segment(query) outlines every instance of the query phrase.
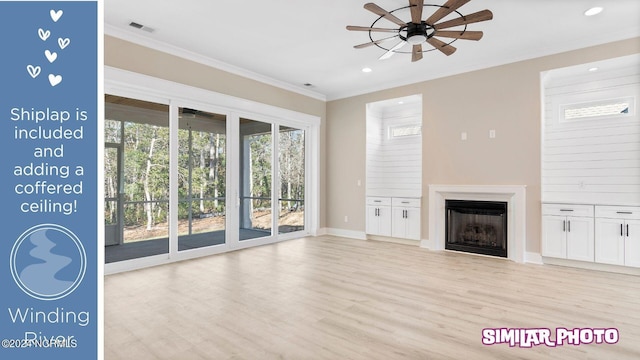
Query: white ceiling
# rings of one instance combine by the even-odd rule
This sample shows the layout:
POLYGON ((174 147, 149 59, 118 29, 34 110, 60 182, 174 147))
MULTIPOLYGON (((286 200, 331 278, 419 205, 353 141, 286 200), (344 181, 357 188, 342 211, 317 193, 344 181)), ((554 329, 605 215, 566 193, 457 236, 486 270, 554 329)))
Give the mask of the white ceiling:
MULTIPOLYGON (((410 54, 396 54, 388 60, 377 60, 385 51, 374 46, 356 50, 352 46, 370 41, 367 32, 346 31, 345 25, 369 26, 379 17, 363 8, 367 0, 319 0, 313 1, 291 0, 104 0, 105 33, 138 43, 178 54, 290 89, 322 99, 332 100, 392 87, 595 45, 640 36, 640 0, 473 0, 457 10, 464 15, 486 9, 493 11, 493 20, 468 25, 467 30, 484 31, 484 37, 479 41, 459 40, 453 43, 458 50, 448 57, 438 51, 425 52, 422 60, 412 63, 410 54), (592 17, 583 16, 583 12, 593 6, 603 6, 605 11, 592 17), (133 21, 155 30, 151 33, 128 26, 133 21), (361 72, 365 66, 374 70, 369 73, 361 72)), ((407 6, 409 0, 376 0, 376 4, 389 11, 407 6)), ((394 28, 398 26, 382 18, 375 26, 394 28)), ((396 15, 406 21, 410 19, 407 10, 399 10, 396 15)), ((436 7, 425 7, 423 18, 427 17, 436 7)), ((446 0, 432 1, 425 4, 443 4, 446 0)), ((394 34, 377 33, 381 38, 394 34)))

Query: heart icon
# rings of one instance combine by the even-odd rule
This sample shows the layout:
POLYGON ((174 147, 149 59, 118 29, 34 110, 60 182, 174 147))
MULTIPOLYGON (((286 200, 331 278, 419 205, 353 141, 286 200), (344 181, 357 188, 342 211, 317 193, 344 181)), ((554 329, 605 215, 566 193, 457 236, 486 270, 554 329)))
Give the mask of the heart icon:
POLYGON ((63 11, 61 10, 56 11, 52 9, 51 11, 50 9, 50 15, 53 21, 56 22, 59 20, 63 13, 63 11))
POLYGON ((45 51, 45 55, 47 59, 50 63, 53 63, 57 58, 57 53, 55 52, 52 53, 51 51, 47 50, 45 51))
POLYGON ((41 67, 39 66, 28 65, 27 68, 28 72, 31 77, 35 79, 40 73, 41 71, 41 67))
POLYGON ((70 39, 68 38, 58 38, 58 44, 60 48, 61 49, 65 49, 70 43, 70 39))
POLYGON ((46 30, 46 31, 41 28, 39 28, 38 31, 39 36, 41 39, 41 40, 45 41, 49 38, 50 34, 51 34, 49 30, 46 30))
POLYGON ((62 77, 61 75, 57 75, 49 74, 48 78, 51 85, 53 87, 57 85, 62 82, 62 77))

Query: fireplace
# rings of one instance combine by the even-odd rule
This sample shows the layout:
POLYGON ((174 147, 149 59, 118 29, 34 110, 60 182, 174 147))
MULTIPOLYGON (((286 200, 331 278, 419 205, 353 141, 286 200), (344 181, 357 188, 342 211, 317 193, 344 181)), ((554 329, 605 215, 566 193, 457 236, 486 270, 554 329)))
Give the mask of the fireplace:
POLYGON ((445 249, 507 258, 507 202, 493 201, 457 200, 448 199, 445 203, 445 249))

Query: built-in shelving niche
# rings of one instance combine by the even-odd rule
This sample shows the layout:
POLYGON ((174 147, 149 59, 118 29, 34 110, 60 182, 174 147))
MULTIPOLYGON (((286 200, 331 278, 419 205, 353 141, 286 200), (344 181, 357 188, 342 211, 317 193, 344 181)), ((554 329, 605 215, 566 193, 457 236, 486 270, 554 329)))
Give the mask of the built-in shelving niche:
POLYGON ((418 198, 422 196, 422 95, 413 95, 405 97, 386 100, 367 104, 366 127, 367 131, 366 168, 366 196, 403 197, 413 197, 418 198))

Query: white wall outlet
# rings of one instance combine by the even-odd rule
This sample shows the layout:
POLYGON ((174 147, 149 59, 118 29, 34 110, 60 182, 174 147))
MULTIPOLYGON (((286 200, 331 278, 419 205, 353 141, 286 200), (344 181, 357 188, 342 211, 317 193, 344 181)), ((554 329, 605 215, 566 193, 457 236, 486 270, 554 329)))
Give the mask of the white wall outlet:
POLYGON ((348 223, 348 216, 344 216, 344 222, 347 223, 348 223))
POLYGON ((462 132, 461 135, 461 140, 467 140, 467 132, 462 132))
POLYGON ((360 187, 361 185, 361 181, 359 178, 357 181, 357 186, 360 187))
POLYGON ((492 139, 496 137, 496 131, 494 130, 489 130, 489 138, 493 138, 492 139))

